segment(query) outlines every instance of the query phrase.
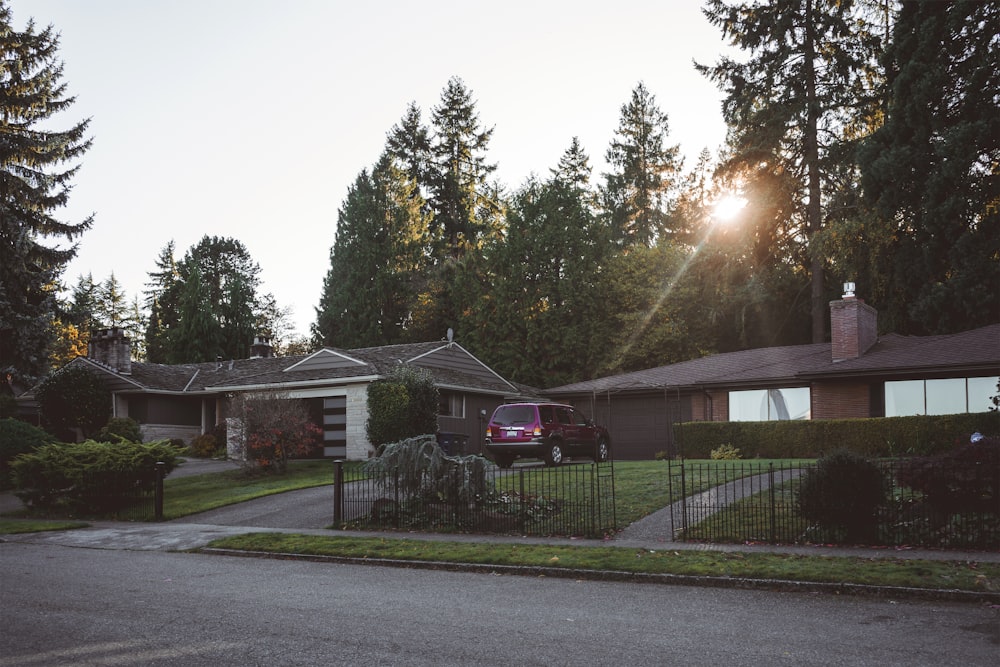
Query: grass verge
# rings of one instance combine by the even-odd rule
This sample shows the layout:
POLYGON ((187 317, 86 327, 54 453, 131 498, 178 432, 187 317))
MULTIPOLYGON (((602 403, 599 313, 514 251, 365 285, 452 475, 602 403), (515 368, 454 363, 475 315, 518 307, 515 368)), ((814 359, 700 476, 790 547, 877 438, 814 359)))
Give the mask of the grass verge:
POLYGON ((255 533, 214 540, 209 547, 270 553, 353 558, 558 568, 596 571, 798 581, 820 583, 853 584, 1000 593, 1000 564, 951 561, 935 561, 883 558, 809 556, 767 553, 678 551, 669 549, 653 550, 628 548, 449 542, 399 539, 266 533, 255 533))
POLYGON ((0 534, 14 534, 66 530, 82 528, 89 526, 89 523, 77 521, 45 520, 19 519, 0 519, 0 534))

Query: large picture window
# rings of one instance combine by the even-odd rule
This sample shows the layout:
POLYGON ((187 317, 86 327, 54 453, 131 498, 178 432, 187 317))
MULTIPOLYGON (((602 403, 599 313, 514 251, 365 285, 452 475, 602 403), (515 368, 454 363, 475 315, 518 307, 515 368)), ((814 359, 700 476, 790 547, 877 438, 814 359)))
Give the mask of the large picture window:
POLYGON ((438 416, 464 418, 465 414, 465 406, 464 395, 455 392, 445 391, 439 391, 439 409, 438 416))
POLYGON ((998 376, 970 378, 953 378, 922 380, 888 381, 884 384, 885 408, 885 416, 937 415, 987 412, 992 404, 990 399, 997 391, 998 376))
POLYGON ((729 421, 803 420, 811 418, 810 390, 807 386, 796 388, 785 388, 735 391, 729 392, 729 421))

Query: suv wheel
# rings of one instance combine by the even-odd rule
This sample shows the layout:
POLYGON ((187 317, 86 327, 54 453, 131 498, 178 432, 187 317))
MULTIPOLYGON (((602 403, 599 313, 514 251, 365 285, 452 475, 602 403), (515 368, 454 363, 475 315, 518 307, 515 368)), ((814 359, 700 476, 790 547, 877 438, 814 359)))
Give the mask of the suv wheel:
POLYGON ((547 466, 559 466, 563 461, 563 456, 562 443, 558 441, 554 441, 549 443, 545 451, 544 461, 547 466))
POLYGON ((609 457, 609 447, 606 439, 600 438, 595 446, 594 461, 600 463, 608 461, 609 457))

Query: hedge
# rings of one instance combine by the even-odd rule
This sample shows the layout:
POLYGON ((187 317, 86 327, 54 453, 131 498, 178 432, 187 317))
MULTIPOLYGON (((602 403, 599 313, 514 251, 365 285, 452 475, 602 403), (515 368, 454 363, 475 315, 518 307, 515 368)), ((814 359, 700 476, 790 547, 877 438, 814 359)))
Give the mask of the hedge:
POLYGON ((125 489, 150 490, 155 486, 157 462, 165 462, 165 472, 169 473, 179 462, 179 452, 166 441, 142 444, 128 442, 106 443, 89 440, 81 443, 54 443, 39 447, 34 452, 18 456, 11 465, 16 496, 33 508, 61 507, 71 511, 98 513, 118 509, 105 504, 119 501, 115 493, 125 489))
POLYGON ((869 457, 922 456, 944 453, 969 442, 969 436, 976 431, 988 436, 1000 435, 1000 412, 936 416, 920 416, 860 419, 750 422, 687 422, 675 426, 675 454, 687 458, 710 458, 711 451, 728 444, 739 449, 744 458, 816 458, 841 448, 869 457))

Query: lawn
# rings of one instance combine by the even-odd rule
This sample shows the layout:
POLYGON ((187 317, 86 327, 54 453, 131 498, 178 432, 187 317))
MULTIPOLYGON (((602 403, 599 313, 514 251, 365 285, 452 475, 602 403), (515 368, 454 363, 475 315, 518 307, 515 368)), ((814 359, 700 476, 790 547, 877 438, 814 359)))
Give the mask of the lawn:
MULTIPOLYGON (((295 490, 333 484, 334 467, 329 460, 315 461, 293 461, 289 463, 287 474, 282 475, 248 474, 241 470, 166 479, 164 483, 164 518, 169 520, 269 495, 295 490)), ((345 482, 355 478, 361 466, 360 462, 347 462, 345 466, 345 482)))

